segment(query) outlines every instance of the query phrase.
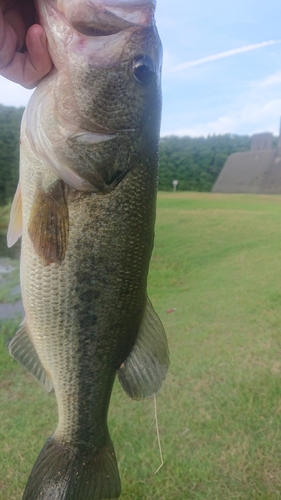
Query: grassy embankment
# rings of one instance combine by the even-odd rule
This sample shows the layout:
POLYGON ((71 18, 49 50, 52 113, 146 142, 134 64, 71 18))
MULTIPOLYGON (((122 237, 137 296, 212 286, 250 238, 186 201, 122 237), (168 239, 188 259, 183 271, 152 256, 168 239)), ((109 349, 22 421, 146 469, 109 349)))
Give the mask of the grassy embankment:
MULTIPOLYGON (((152 401, 131 402, 116 383, 110 409, 110 429, 118 457, 123 489, 121 500, 222 500, 235 499, 272 500, 281 498, 281 215, 281 197, 198 194, 159 194, 155 249, 152 261, 149 284, 150 296, 165 325, 170 342, 171 360, 170 374, 158 398, 158 415, 165 464, 155 477, 159 461, 152 401), (173 314, 165 313, 170 308, 177 308, 173 314)), ((29 472, 44 442, 56 426, 56 406, 54 398, 43 393, 30 376, 8 357, 5 342, 15 327, 12 323, 2 325, 0 401, 1 440, 0 455, 0 500, 19 500, 29 472)))

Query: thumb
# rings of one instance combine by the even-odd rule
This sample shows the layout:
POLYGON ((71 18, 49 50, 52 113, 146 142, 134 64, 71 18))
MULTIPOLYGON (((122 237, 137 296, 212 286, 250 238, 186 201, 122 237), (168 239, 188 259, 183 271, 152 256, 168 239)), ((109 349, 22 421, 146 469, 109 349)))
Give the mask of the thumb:
POLYGON ((30 27, 27 33, 26 38, 27 57, 25 63, 24 74, 25 86, 35 86, 37 82, 45 76, 51 69, 53 64, 50 55, 48 51, 47 40, 45 33, 43 29, 39 24, 35 24, 30 27))

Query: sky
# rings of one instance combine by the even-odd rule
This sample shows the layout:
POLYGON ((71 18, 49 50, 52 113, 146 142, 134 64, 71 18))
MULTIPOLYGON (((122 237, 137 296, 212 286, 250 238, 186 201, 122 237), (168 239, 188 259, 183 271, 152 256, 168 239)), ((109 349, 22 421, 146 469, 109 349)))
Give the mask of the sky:
MULTIPOLYGON (((187 135, 195 137, 216 134, 251 134, 267 131, 279 135, 281 107, 281 0, 199 0, 158 0, 156 15, 158 29, 162 40, 164 52, 162 85, 163 93, 163 109, 161 135, 187 135)), ((31 92, 0 77, 0 103, 15 106, 26 105, 31 92)))

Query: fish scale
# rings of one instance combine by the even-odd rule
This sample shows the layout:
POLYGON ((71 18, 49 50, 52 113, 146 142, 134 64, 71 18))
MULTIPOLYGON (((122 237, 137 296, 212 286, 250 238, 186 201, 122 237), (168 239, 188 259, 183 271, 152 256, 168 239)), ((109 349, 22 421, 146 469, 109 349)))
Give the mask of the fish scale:
POLYGON ((110 32, 100 36, 104 21, 108 16, 105 1, 100 11, 101 25, 98 30, 88 25, 83 5, 89 15, 97 3, 79 1, 79 19, 72 8, 72 0, 61 2, 58 11, 56 0, 38 0, 36 4, 41 24, 45 29, 55 67, 39 85, 32 97, 24 114, 21 133, 20 181, 11 212, 8 241, 11 245, 22 234, 21 265, 21 287, 26 318, 10 345, 10 354, 22 365, 49 391, 54 389, 58 406, 58 426, 43 447, 29 477, 23 496, 25 500, 97 500, 117 498, 120 494, 120 481, 114 449, 108 432, 107 417, 112 388, 116 375, 127 394, 134 399, 148 398, 158 391, 166 375, 169 363, 167 340, 163 327, 147 296, 147 275, 153 246, 158 168, 158 150, 161 104, 160 82, 161 60, 161 46, 153 18, 154 2, 126 2, 118 7, 119 14, 134 6, 134 14, 124 17, 141 20, 140 25, 118 19, 110 14, 110 32))

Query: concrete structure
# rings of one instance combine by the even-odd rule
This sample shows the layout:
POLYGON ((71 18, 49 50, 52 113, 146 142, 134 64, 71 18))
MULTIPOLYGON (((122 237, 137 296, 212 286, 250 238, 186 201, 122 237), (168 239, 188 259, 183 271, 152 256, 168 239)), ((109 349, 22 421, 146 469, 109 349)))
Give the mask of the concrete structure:
POLYGON ((280 135, 277 149, 272 149, 272 134, 268 133, 254 135, 252 139, 251 151, 231 154, 228 158, 216 182, 213 187, 212 192, 233 193, 281 194, 281 133, 280 135))
POLYGON ((251 151, 255 151, 262 150, 267 149, 265 150, 272 149, 272 133, 259 133, 261 134, 256 134, 252 136, 251 147, 251 151))

